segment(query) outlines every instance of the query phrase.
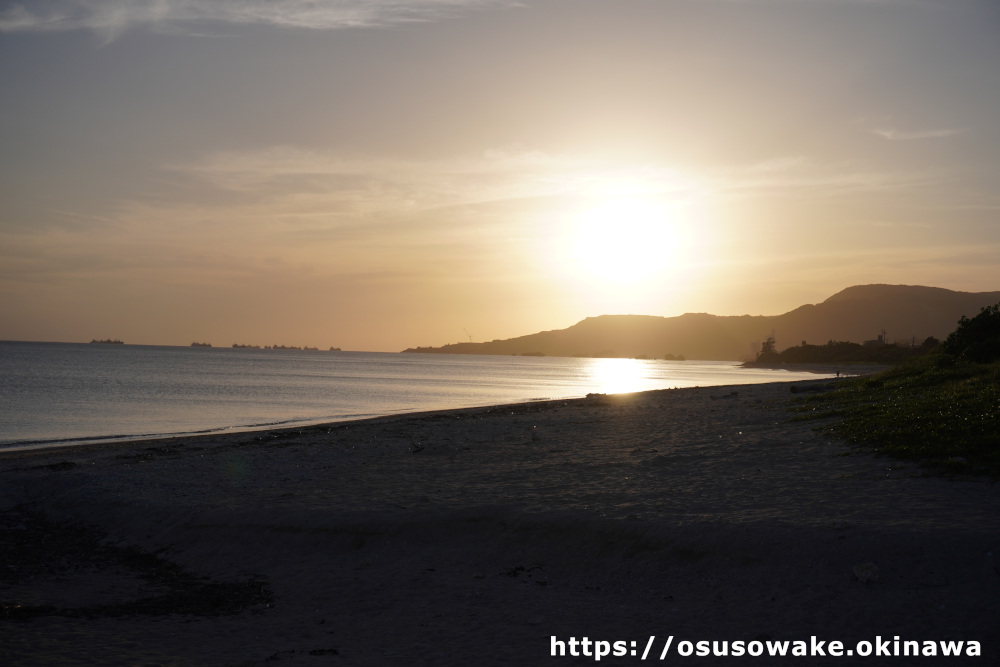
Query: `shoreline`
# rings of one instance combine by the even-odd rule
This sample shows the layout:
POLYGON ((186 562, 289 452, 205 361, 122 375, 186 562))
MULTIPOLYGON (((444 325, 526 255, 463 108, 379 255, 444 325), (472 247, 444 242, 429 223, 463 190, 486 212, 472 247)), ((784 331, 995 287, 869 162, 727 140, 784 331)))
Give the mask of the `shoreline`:
MULTIPOLYGON (((175 405, 173 414, 166 414, 144 394, 131 409, 117 414, 113 397, 99 396, 83 409, 61 409, 77 400, 74 396, 31 394, 15 403, 4 438, 0 440, 0 451, 7 451, 100 445, 107 442, 147 441, 178 437, 264 431, 396 415, 429 410, 481 407, 509 401, 560 400, 583 396, 589 391, 651 390, 659 388, 725 383, 740 384, 805 379, 826 369, 740 369, 737 362, 691 362, 671 371, 644 369, 635 377, 614 387, 616 379, 607 379, 598 367, 596 380, 584 373, 585 380, 563 378, 558 381, 534 378, 529 371, 505 389, 502 383, 483 382, 469 394, 435 389, 430 382, 427 395, 417 393, 401 398, 390 391, 363 404, 349 394, 345 402, 317 402, 299 386, 292 387, 292 399, 259 405, 251 400, 246 408, 224 413, 210 399, 191 403, 189 412, 175 405), (31 406, 53 404, 54 410, 36 410, 31 406)), ((384 369, 366 378, 369 385, 389 369, 384 369)))
MULTIPOLYGON (((954 481, 924 477, 917 467, 846 448, 812 429, 820 422, 790 422, 791 389, 803 381, 679 389, 416 413, 290 429, 0 453, 0 543, 8 568, 0 577, 0 644, 15 663, 268 665, 273 663, 378 665, 559 664, 573 659, 549 657, 551 636, 640 641, 654 634, 694 640, 872 640, 876 634, 918 640, 948 638, 983 641, 983 658, 997 657, 1000 604, 996 570, 1000 539, 992 528, 1000 514, 1000 485, 979 480, 954 481)), ((844 658, 838 664, 869 664, 862 658, 844 658)), ((602 663, 635 664, 629 656, 602 663)))
POLYGON ((800 363, 778 363, 772 364, 750 361, 741 363, 742 368, 753 368, 820 373, 832 373, 841 372, 841 377, 851 377, 878 373, 890 369, 892 365, 864 362, 846 362, 840 363, 822 362, 800 363))
MULTIPOLYGON (((303 418, 298 424, 288 423, 280 425, 264 424, 257 426, 238 426, 211 428, 206 430, 171 434, 131 435, 114 435, 72 438, 44 441, 31 441, 0 444, 0 457, 8 453, 45 451, 59 449, 71 449, 81 447, 99 447, 115 445, 129 446, 134 444, 193 438, 206 438, 236 436, 251 433, 262 433, 324 427, 335 424, 347 423, 441 412, 484 409, 513 405, 581 400, 585 397, 576 396, 560 398, 541 398, 519 401, 509 404, 490 404, 395 412, 386 414, 365 416, 348 416, 331 420, 323 418, 303 418)), ((820 365, 803 364, 792 367, 786 365, 750 367, 818 374, 830 374, 831 370, 820 365)), ((782 384, 814 381, 805 379, 794 379, 755 384, 782 384)), ((672 390, 664 388, 627 392, 613 395, 629 395, 639 393, 672 390)), ((753 386, 754 382, 729 385, 706 385, 721 387, 753 386)), ((881 371, 883 367, 872 367, 871 373, 881 371)))
MULTIPOLYGON (((258 438, 282 438, 290 435, 307 436, 328 433, 331 429, 347 425, 362 425, 389 420, 432 417, 452 414, 461 417, 470 412, 490 412, 507 409, 520 410, 530 406, 548 404, 563 404, 575 401, 588 401, 586 397, 543 399, 478 406, 446 408, 361 417, 284 426, 266 426, 244 429, 240 427, 219 429, 209 432, 141 437, 122 436, 122 438, 90 440, 72 444, 0 447, 0 463, 9 455, 13 458, 18 455, 33 456, 47 453, 70 452, 80 450, 130 448, 148 445, 196 444, 200 441, 216 441, 220 444, 232 444, 252 435, 258 438)), ((611 396, 631 396, 637 394, 677 390, 664 389, 613 395, 611 396)))

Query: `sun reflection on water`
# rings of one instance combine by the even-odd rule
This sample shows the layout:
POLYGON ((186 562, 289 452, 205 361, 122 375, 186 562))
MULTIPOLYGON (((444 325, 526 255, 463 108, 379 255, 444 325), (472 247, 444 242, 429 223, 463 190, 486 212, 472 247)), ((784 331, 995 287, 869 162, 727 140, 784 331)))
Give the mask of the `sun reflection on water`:
POLYGON ((655 384, 650 376, 649 370, 650 362, 642 360, 619 358, 592 359, 587 369, 587 375, 595 393, 627 393, 641 391, 653 388, 655 384))

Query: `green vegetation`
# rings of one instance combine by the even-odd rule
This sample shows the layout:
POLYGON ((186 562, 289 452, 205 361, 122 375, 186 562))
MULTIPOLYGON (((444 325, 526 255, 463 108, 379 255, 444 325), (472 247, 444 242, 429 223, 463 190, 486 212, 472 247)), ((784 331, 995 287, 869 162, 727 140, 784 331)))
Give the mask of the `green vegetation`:
POLYGON ((970 320, 963 316, 960 320, 958 328, 947 338, 941 348, 948 354, 960 358, 982 363, 987 363, 1000 359, 1000 304, 981 309, 980 314, 970 320))
POLYGON ((908 361, 879 374, 845 381, 833 391, 806 399, 796 408, 803 416, 839 416, 842 420, 823 429, 852 443, 874 448, 877 453, 918 461, 923 465, 945 472, 983 474, 1000 479, 1000 312, 1000 306, 985 309, 974 319, 961 318, 958 329, 936 351, 908 361))

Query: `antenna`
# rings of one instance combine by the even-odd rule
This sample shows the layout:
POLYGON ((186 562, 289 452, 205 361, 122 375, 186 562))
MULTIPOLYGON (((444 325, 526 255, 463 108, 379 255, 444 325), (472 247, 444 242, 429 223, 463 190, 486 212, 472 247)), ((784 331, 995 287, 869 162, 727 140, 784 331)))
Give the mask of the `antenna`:
POLYGON ((466 330, 468 329, 463 328, 463 330, 466 334, 468 336, 470 344, 472 341, 472 335, 466 330))

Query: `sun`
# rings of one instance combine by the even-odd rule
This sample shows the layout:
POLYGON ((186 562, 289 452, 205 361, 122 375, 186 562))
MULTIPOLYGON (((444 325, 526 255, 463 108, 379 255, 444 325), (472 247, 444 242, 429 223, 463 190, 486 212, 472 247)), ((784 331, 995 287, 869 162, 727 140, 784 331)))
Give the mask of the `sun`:
POLYGON ((623 197, 603 200, 579 211, 570 227, 570 258, 577 274, 606 283, 623 284, 639 282, 671 269, 677 260, 681 242, 675 209, 669 202, 638 197, 623 197))

